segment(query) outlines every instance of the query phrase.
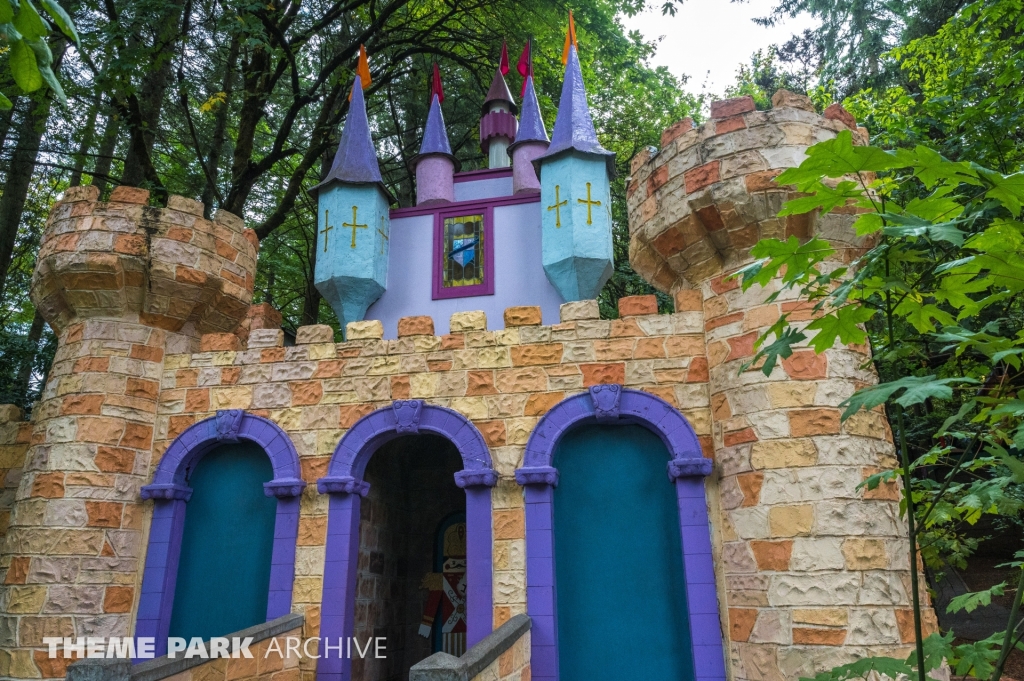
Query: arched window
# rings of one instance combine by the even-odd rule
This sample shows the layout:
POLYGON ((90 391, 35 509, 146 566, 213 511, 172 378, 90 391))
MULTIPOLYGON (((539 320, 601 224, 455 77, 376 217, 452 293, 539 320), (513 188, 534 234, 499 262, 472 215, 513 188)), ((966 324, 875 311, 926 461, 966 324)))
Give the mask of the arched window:
POLYGON ((141 489, 142 498, 155 500, 135 636, 156 638, 156 655, 165 655, 167 636, 204 637, 222 635, 287 614, 290 610, 300 495, 305 484, 300 478, 299 458, 288 436, 274 422, 237 410, 227 410, 191 426, 172 443, 158 465, 151 484, 141 489))

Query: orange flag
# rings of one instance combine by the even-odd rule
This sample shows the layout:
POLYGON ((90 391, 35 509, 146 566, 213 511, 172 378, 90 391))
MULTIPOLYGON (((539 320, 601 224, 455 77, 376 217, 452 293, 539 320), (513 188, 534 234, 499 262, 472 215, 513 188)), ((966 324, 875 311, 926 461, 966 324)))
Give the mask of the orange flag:
MULTIPOLYGON (((364 90, 372 84, 372 79, 365 47, 361 43, 359 50, 359 54, 356 71, 356 75, 359 77, 361 86, 364 90)), ((351 91, 347 100, 351 101, 352 97, 351 91)))
POLYGON ((568 30, 566 36, 563 51, 562 60, 563 66, 567 63, 570 45, 578 48, 578 47, 572 9, 569 13, 568 30))

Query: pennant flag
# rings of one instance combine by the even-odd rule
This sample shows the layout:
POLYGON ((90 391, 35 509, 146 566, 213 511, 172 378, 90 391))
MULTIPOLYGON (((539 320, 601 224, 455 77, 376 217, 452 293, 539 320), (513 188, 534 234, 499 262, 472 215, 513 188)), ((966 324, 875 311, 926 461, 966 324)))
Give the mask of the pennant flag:
MULTIPOLYGON (((359 53, 356 71, 356 75, 358 76, 361 86, 364 90, 372 84, 372 79, 365 47, 361 44, 359 49, 359 53)), ((348 101, 352 101, 352 94, 350 90, 348 101)))
POLYGON ((566 36, 563 50, 562 61, 563 65, 567 64, 570 45, 578 48, 572 9, 569 13, 568 30, 566 36))
POLYGON ((530 38, 524 47, 517 65, 517 71, 523 78, 523 83, 522 87, 521 98, 525 95, 526 85, 526 78, 533 76, 532 57, 532 38, 530 38))
POLYGON ((507 44, 503 41, 502 49, 500 58, 499 63, 499 69, 502 75, 507 75, 510 69, 509 65, 509 61, 507 48, 507 44))
POLYGON ((443 103, 444 99, 444 95, 443 90, 439 68, 436 62, 433 65, 433 72, 431 86, 431 100, 435 94, 438 97, 439 103, 443 103))

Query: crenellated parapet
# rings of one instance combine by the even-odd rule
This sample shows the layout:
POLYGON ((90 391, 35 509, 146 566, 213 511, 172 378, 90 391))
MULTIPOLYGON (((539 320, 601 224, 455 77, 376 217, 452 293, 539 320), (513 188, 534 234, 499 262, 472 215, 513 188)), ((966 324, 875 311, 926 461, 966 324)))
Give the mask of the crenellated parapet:
POLYGON ((43 237, 32 282, 32 300, 58 333, 74 321, 99 318, 122 319, 195 338, 204 333, 233 331, 245 317, 252 300, 258 242, 253 231, 246 228, 240 218, 221 210, 213 221, 203 218, 203 204, 180 196, 171 196, 167 208, 150 207, 148 191, 127 187, 116 187, 107 203, 99 201, 96 186, 71 187, 52 212, 43 237))
POLYGON ((840 131, 851 130, 855 144, 867 144, 867 133, 840 105, 832 105, 820 116, 808 98, 782 90, 775 94, 771 111, 757 111, 750 96, 712 103, 710 120, 696 128, 690 118, 682 120, 663 132, 661 150, 646 149, 633 159, 627 191, 630 228, 630 260, 635 270, 664 292, 697 287, 703 281, 749 262, 749 251, 760 239, 821 236, 833 243, 841 259, 850 259, 861 247, 851 227, 854 215, 833 212, 827 215, 811 214, 777 217, 785 201, 798 196, 793 186, 779 186, 774 179, 786 169, 801 164, 810 145, 835 137, 840 131))

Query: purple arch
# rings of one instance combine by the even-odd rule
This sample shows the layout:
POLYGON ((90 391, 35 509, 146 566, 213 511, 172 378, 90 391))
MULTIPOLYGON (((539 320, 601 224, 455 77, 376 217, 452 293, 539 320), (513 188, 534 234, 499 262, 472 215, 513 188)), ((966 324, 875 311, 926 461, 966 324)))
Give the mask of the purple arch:
POLYGON ((671 456, 667 467, 668 479, 676 486, 695 675, 696 681, 725 681, 725 667, 723 642, 713 564, 709 522, 703 479, 713 469, 713 462, 703 457, 698 439, 690 425, 679 411, 657 396, 618 385, 599 385, 560 402, 540 420, 527 443, 523 467, 516 471, 516 479, 526 490, 527 611, 533 620, 531 662, 534 681, 555 681, 559 678, 553 520, 553 492, 558 483, 558 471, 552 466, 557 445, 566 432, 575 427, 588 424, 637 424, 650 430, 661 438, 671 456))
POLYGON ((306 484, 301 478, 298 455, 288 435, 272 421, 238 410, 221 410, 213 417, 193 424, 176 438, 159 462, 152 483, 141 488, 141 498, 155 500, 136 626, 136 635, 156 638, 156 656, 165 654, 172 610, 186 508, 192 493, 186 482, 187 475, 204 455, 221 444, 248 441, 260 446, 271 460, 275 477, 264 484, 264 494, 278 498, 275 525, 267 613, 268 621, 290 612, 299 516, 299 497, 306 484))
POLYGON ((317 668, 317 681, 348 681, 351 677, 350 659, 337 654, 335 645, 353 635, 359 541, 360 501, 369 492, 369 484, 361 479, 367 463, 381 445, 405 434, 429 433, 445 437, 458 448, 465 468, 455 474, 456 484, 466 492, 467 550, 467 649, 492 631, 492 560, 490 488, 496 484, 498 476, 491 466, 489 451, 481 434, 471 422, 456 411, 417 400, 396 401, 361 418, 340 441, 329 464, 328 475, 318 481, 319 492, 330 494, 320 632, 325 644, 317 668))

